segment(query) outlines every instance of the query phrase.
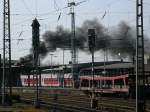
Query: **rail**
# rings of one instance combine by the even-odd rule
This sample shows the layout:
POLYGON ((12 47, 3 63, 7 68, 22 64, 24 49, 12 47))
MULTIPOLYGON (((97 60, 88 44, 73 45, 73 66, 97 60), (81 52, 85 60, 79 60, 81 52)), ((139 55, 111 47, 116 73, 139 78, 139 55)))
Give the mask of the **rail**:
MULTIPOLYGON (((81 91, 73 89, 54 89, 50 90, 50 88, 40 88, 40 93, 41 91, 39 98, 41 102, 40 103, 44 106, 46 106, 51 107, 56 106, 56 107, 64 110, 66 108, 67 111, 70 111, 72 108, 72 112, 96 112, 102 110, 108 110, 108 112, 112 111, 113 110, 115 112, 135 112, 135 100, 133 99, 126 99, 126 100, 122 98, 118 98, 102 97, 98 97, 98 102, 99 100, 98 106, 98 110, 91 110, 90 105, 90 97, 87 96, 82 93, 81 91), (58 97, 57 101, 54 100, 54 97, 55 93, 53 92, 49 92, 53 90, 54 91, 56 90, 58 97), (64 91, 64 93, 59 92, 59 90, 64 91)), ((20 95, 22 100, 24 99, 33 100, 32 103, 34 100, 34 98, 35 96, 33 88, 19 88, 15 88, 13 92, 15 94, 16 94, 20 95), (21 89, 21 91, 19 90, 21 89), (17 92, 18 91, 20 92, 17 92)), ((149 112, 150 112, 150 101, 147 101, 146 108, 147 106, 146 111, 149 112)))

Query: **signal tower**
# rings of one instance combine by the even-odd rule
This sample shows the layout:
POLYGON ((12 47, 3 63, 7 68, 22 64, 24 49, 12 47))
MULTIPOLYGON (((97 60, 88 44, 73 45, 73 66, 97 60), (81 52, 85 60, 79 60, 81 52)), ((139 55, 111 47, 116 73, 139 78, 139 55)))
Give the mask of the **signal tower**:
POLYGON ((39 66, 38 68, 39 60, 39 52, 40 42, 39 38, 40 34, 39 35, 40 28, 39 30, 40 25, 37 19, 35 18, 33 21, 32 26, 31 24, 32 28, 32 42, 33 56, 33 66, 34 70, 33 74, 34 72, 33 76, 35 76, 36 82, 36 90, 35 103, 34 101, 35 108, 40 108, 39 95, 39 82, 38 78, 39 74, 39 66))

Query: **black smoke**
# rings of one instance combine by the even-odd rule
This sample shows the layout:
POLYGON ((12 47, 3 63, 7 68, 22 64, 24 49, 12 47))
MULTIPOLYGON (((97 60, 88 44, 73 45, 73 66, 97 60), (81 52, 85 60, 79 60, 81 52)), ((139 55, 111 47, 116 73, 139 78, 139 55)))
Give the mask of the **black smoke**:
MULTIPOLYGON (((96 19, 92 20, 85 20, 81 26, 76 28, 76 32, 75 47, 79 49, 87 52, 88 44, 88 29, 93 28, 96 30, 97 37, 96 38, 96 51, 107 49, 109 49, 109 50, 113 56, 118 54, 119 52, 121 55, 121 57, 125 57, 128 56, 133 57, 131 56, 135 55, 136 41, 136 28, 123 21, 121 21, 118 25, 113 27, 110 29, 105 28, 98 20, 99 19, 96 19), (109 33, 108 31, 109 29, 109 33)), ((46 45, 49 49, 50 50, 56 50, 56 48, 62 48, 66 47, 70 48, 71 46, 71 33, 69 30, 65 29, 61 26, 58 26, 56 30, 57 31, 48 31, 44 33, 43 38, 46 45)), ((149 47, 149 39, 147 38, 148 41, 145 42, 145 46, 148 47, 149 47)), ((146 47, 145 51, 148 52, 150 51, 146 47)))
MULTIPOLYGON (((31 66, 33 65, 33 52, 31 47, 30 52, 31 53, 25 56, 20 58, 18 64, 18 65, 31 66)), ((48 50, 45 44, 46 43, 41 41, 40 43, 39 52, 39 58, 42 59, 46 56, 49 51, 48 50)))
MULTIPOLYGON (((45 34, 43 36, 44 41, 46 44, 49 51, 53 51, 57 49, 58 48, 71 48, 71 32, 69 30, 65 29, 61 26, 58 26, 56 29, 56 31, 49 31, 45 32, 45 34)), ((83 49, 84 47, 84 42, 86 41, 85 37, 86 36, 82 34, 83 32, 78 30, 76 36, 75 41, 74 39, 76 48, 83 49)))
POLYGON ((29 54, 25 56, 20 58, 18 64, 16 65, 23 66, 30 66, 31 68, 33 60, 33 55, 31 54, 29 54))
POLYGON ((43 58, 47 55, 48 51, 47 47, 46 46, 45 42, 41 41, 40 44, 39 50, 40 58, 43 58))
MULTIPOLYGON (((122 55, 120 56, 124 58, 128 56, 131 58, 134 56, 135 56, 136 52, 136 41, 137 37, 136 32, 136 28, 131 26, 125 22, 123 21, 119 23, 115 29, 114 27, 114 29, 111 33, 112 41, 110 43, 110 48, 113 48, 111 49, 110 49, 113 56, 119 53, 122 55)), ((149 54, 150 52, 150 39, 145 33, 144 36, 144 46, 145 50, 144 48, 146 54, 149 54)))
POLYGON ((100 25, 99 21, 96 19, 92 20, 88 20, 84 22, 80 28, 77 28, 77 38, 84 38, 82 39, 83 41, 84 47, 88 47, 88 29, 94 28, 96 32, 96 49, 95 49, 96 51, 102 49, 104 49, 108 44, 109 46, 109 40, 111 37, 108 33, 106 28, 101 24, 100 25))
MULTIPOLYGON (((136 28, 123 21, 121 22, 116 26, 111 27, 111 29, 108 29, 99 22, 98 19, 95 19, 91 20, 85 20, 81 26, 76 28, 76 37, 74 41, 75 41, 75 47, 86 52, 88 52, 87 47, 88 49, 88 29, 94 28, 96 31, 96 46, 95 50, 97 51, 107 49, 110 51, 113 56, 117 56, 119 52, 121 55, 121 57, 125 58, 125 57, 129 56, 131 57, 135 55, 136 41, 136 28)), ((45 32, 42 37, 43 37, 43 42, 41 42, 40 47, 40 53, 43 59, 47 54, 47 53, 51 51, 55 51, 58 48, 71 48, 71 31, 61 26, 58 26, 55 31, 50 30, 45 32)), ((145 51, 146 53, 150 53, 150 49, 149 44, 150 44, 150 40, 145 34, 146 39, 145 44, 145 51)), ((29 56, 22 57, 25 59, 23 60, 29 60, 30 55, 29 56)), ((31 58, 30 58, 31 61, 33 59, 31 58)))
POLYGON ((134 27, 132 27, 125 22, 120 22, 116 28, 111 32, 112 36, 111 42, 110 43, 111 53, 114 55, 119 53, 121 54, 121 58, 122 57, 130 56, 131 57, 135 55, 136 49, 136 32, 134 27))
POLYGON ((49 51, 54 50, 56 50, 58 48, 70 47, 71 45, 71 33, 67 30, 62 27, 63 26, 58 26, 56 29, 56 31, 49 31, 45 32, 45 34, 43 36, 44 41, 49 51))
MULTIPOLYGON (((99 23, 97 19, 93 19, 95 20, 87 20, 83 23, 81 27, 76 28, 76 33, 75 44, 76 48, 80 49, 81 50, 86 50, 86 49, 88 46, 88 32, 87 32, 89 28, 94 28, 96 31, 97 36, 96 41, 96 50, 98 50, 102 49, 108 45, 109 44, 109 40, 110 36, 107 34, 107 30, 106 29, 103 25, 99 23)), ((44 41, 46 44, 48 49, 51 50, 56 50, 56 48, 67 48, 65 47, 71 48, 71 32, 69 30, 65 29, 61 26, 58 26, 56 29, 56 31, 48 31, 44 33, 43 37, 44 41)))

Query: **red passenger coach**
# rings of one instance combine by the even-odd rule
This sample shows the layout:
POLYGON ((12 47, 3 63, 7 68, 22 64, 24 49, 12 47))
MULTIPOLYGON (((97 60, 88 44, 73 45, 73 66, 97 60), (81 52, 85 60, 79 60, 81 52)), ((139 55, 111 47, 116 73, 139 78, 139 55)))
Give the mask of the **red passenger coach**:
POLYGON ((94 90, 95 93, 100 93, 102 95, 102 93, 106 93, 104 95, 110 94, 129 95, 131 91, 131 87, 130 87, 132 79, 131 78, 132 75, 134 75, 134 67, 132 63, 126 62, 121 62, 117 63, 109 64, 108 63, 104 66, 103 64, 99 66, 95 66, 94 69, 94 80, 93 77, 91 74, 92 67, 87 68, 83 68, 81 72, 80 70, 80 89, 86 92, 86 93, 90 93, 94 90))
MULTIPOLYGON (((41 72, 41 78, 40 80, 39 79, 39 76, 38 79, 39 81, 41 81, 41 86, 50 87, 72 87, 72 77, 71 73, 65 73, 61 70, 63 69, 58 69, 58 68, 56 69, 46 69, 41 72)), ((21 75, 21 78, 22 86, 35 86, 36 84, 36 78, 32 77, 34 76, 32 75, 29 76, 24 74, 25 75, 21 75)))
POLYGON ((92 91, 92 86, 93 88, 92 81, 94 84, 94 91, 97 93, 127 93, 129 92, 128 79, 129 75, 127 74, 123 75, 115 76, 102 76, 94 75, 94 80, 92 76, 80 76, 80 89, 84 91, 92 91))

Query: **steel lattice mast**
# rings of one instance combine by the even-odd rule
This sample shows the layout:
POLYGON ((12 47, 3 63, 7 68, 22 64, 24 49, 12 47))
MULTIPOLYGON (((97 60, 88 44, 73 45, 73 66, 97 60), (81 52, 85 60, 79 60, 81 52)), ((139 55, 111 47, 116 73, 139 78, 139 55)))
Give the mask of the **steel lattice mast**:
POLYGON ((137 29, 137 35, 136 50, 136 100, 137 98, 136 103, 136 112, 145 112, 145 106, 144 91, 145 82, 144 73, 144 40, 143 25, 143 0, 137 0, 136 9, 136 15, 137 19, 136 23, 137 27, 136 25, 137 29))
POLYGON ((3 82, 2 87, 2 104, 5 104, 5 96, 6 90, 5 92, 6 82, 6 78, 7 78, 8 82, 9 82, 10 92, 10 96, 12 92, 11 87, 12 86, 11 83, 11 44, 10 29, 10 1, 8 0, 4 0, 4 4, 3 15, 3 75, 2 84, 3 82), (6 69, 4 68, 8 68, 8 76, 6 77, 6 73, 6 69), (6 61, 7 59, 7 63, 6 65, 6 61), (9 77, 9 80, 8 78, 9 77))

